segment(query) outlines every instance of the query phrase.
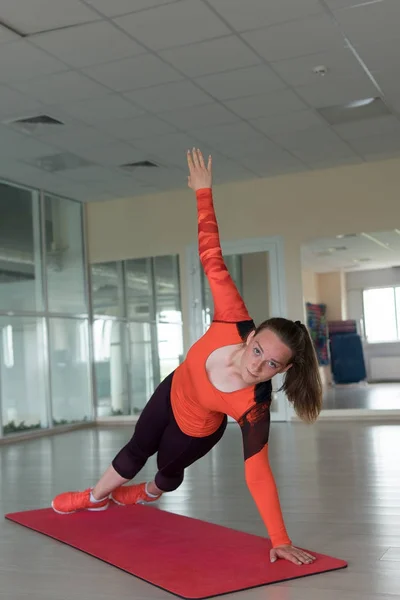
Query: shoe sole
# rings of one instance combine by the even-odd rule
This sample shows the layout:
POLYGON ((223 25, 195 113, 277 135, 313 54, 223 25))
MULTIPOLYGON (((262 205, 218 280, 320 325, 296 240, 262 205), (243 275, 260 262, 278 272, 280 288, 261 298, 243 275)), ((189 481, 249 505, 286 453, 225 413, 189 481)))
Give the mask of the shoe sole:
POLYGON ((127 505, 117 501, 112 495, 110 497, 111 501, 115 503, 116 505, 121 506, 127 506, 127 505))
POLYGON ((100 512, 108 509, 109 503, 103 506, 98 508, 94 508, 80 509, 74 511, 64 512, 55 509, 53 502, 52 501, 51 506, 54 512, 61 515, 66 515, 73 514, 82 510, 85 510, 91 512, 100 512))

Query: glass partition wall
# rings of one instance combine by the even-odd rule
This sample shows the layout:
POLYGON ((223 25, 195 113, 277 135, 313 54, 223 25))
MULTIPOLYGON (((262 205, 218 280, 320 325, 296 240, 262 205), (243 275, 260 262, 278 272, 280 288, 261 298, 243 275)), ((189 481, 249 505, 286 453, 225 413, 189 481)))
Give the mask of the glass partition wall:
POLYGON ((90 371, 88 285, 84 242, 83 211, 82 204, 71 200, 47 195, 42 192, 0 181, 0 435, 5 436, 32 430, 53 428, 59 425, 92 421, 94 416, 90 371))
POLYGON ((164 256, 88 265, 85 250, 84 211, 81 203, 24 187, 0 181, 0 437, 41 429, 48 430, 64 425, 91 422, 98 416, 131 415, 140 413, 158 383, 181 362, 183 353, 182 322, 178 256, 164 256))
POLYGON ((118 262, 91 264, 91 291, 93 310, 93 342, 97 416, 128 415, 140 413, 157 385, 182 361, 183 341, 178 256, 160 256, 134 259, 118 262))

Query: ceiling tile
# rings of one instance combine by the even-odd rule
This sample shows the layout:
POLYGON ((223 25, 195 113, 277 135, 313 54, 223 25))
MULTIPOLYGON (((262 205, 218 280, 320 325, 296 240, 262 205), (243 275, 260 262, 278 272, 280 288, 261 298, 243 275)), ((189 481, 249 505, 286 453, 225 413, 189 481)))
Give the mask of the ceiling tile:
POLYGON ((193 132, 197 138, 206 144, 231 158, 242 156, 252 151, 269 152, 273 152, 276 146, 262 134, 254 129, 247 123, 241 122, 213 127, 200 129, 193 132))
POLYGON ((116 138, 96 129, 92 127, 82 125, 75 127, 66 127, 61 129, 45 131, 40 134, 40 139, 50 144, 73 152, 85 147, 92 147, 97 145, 104 146, 115 142, 116 138))
POLYGON ((350 158, 355 157, 355 152, 347 145, 343 142, 329 144, 327 143, 321 146, 316 141, 315 145, 306 143, 305 146, 291 151, 297 157, 304 162, 310 165, 314 162, 318 162, 325 167, 329 161, 331 165, 336 164, 342 164, 350 158))
POLYGON ((151 8, 157 6, 168 4, 178 0, 113 0, 111 3, 110 0, 86 0, 86 3, 98 10, 107 17, 113 17, 151 8))
POLYGON ((267 135, 295 131, 301 131, 312 127, 321 126, 325 128, 326 124, 320 116, 311 110, 300 110, 293 112, 288 112, 278 115, 273 115, 256 119, 250 119, 250 122, 258 129, 267 135))
POLYGON ((11 43, 7 45, 7 52, 4 51, 0 53, 0 82, 12 84, 19 81, 23 82, 31 79, 69 70, 66 65, 27 42, 21 39, 20 41, 11 43))
POLYGON ((370 71, 389 71, 393 72, 398 67, 398 58, 400 51, 400 39, 386 38, 381 36, 380 38, 376 37, 371 38, 356 45, 356 50, 370 71))
POLYGON ((344 48, 328 53, 319 53, 271 63, 272 67, 281 78, 289 85, 294 86, 318 84, 320 82, 330 81, 335 81, 344 77, 364 77, 365 73, 360 64, 356 59, 353 53, 348 48, 344 48), (318 66, 325 66, 328 70, 325 76, 314 74, 313 69, 318 66))
POLYGON ((349 8, 366 4, 385 1, 386 0, 324 0, 329 8, 334 11, 342 9, 349 8))
POLYGON ((337 157, 332 156, 328 158, 323 158, 319 157, 315 159, 306 161, 310 168, 317 170, 331 168, 339 166, 352 165, 360 164, 364 162, 362 158, 355 155, 347 157, 337 157))
POLYGON ((195 44, 181 48, 177 48, 161 51, 160 55, 177 68, 190 77, 194 78, 213 73, 221 72, 238 68, 259 64, 261 61, 240 39, 235 36, 228 36, 228 37, 195 44))
POLYGON ((0 44, 15 41, 17 41, 21 39, 18 35, 14 33, 9 29, 1 25, 0 26, 0 44))
POLYGON ((305 104, 299 99, 293 91, 289 90, 284 90, 267 94, 252 96, 226 101, 225 104, 238 115, 247 119, 252 119, 265 116, 277 115, 292 111, 301 110, 307 108, 305 104))
POLYGON ((293 156, 287 151, 276 148, 273 154, 266 154, 260 153, 248 154, 240 158, 240 163, 261 177, 265 177, 279 174, 297 172, 307 170, 307 167, 297 158, 293 156))
POLYGON ((112 171, 102 166, 93 165, 82 168, 72 169, 63 174, 70 179, 75 181, 88 182, 92 181, 95 182, 104 182, 106 183, 111 180, 112 176, 112 171))
POLYGON ((400 155, 400 133, 397 132, 392 134, 380 135, 364 137, 357 139, 351 141, 352 147, 362 156, 372 159, 376 159, 400 155))
POLYGON ((345 43, 339 29, 328 16, 323 15, 290 22, 243 34, 242 37, 260 54, 269 62, 297 57, 313 53, 333 51, 344 47, 345 43))
POLYGON ((74 117, 90 124, 97 125, 102 122, 133 118, 144 114, 144 110, 135 106, 127 100, 116 94, 109 94, 83 101, 67 103, 61 106, 65 111, 74 117))
POLYGON ((312 15, 324 13, 324 9, 318 0, 268 0, 268 3, 264 0, 223 0, 209 0, 209 2, 226 21, 238 31, 243 31, 265 27, 275 24, 306 17, 312 15))
POLYGON ((342 145, 343 143, 338 136, 327 127, 312 127, 302 131, 289 131, 270 134, 270 138, 283 147, 291 151, 299 149, 306 146, 315 147, 318 143, 332 145, 342 145))
POLYGON ((182 171, 184 170, 168 167, 158 167, 160 168, 141 169, 135 170, 134 173, 138 180, 149 183, 161 188, 168 187, 173 187, 180 188, 187 187, 187 174, 182 171))
POLYGON ((196 79, 196 83, 219 100, 231 99, 266 93, 285 88, 286 84, 275 74, 271 68, 265 65, 257 65, 257 66, 238 69, 221 73, 203 76, 196 79))
POLYGON ((48 189, 52 185, 59 182, 59 178, 52 176, 52 174, 45 172, 30 165, 25 164, 17 159, 11 160, 2 160, 0 162, 0 177, 17 183, 23 185, 48 189))
POLYGON ((318 159, 318 152, 323 157, 325 152, 329 155, 336 155, 337 151, 343 156, 348 156, 353 154, 347 144, 340 139, 335 133, 327 127, 311 127, 305 130, 270 134, 269 137, 284 148, 292 152, 304 152, 304 160, 312 158, 315 152, 318 159))
POLYGON ((145 115, 134 119, 120 119, 112 121, 108 121, 101 124, 102 129, 117 138, 125 140, 140 138, 144 138, 172 133, 176 132, 176 128, 172 125, 164 121, 153 115, 149 117, 145 115))
POLYGON ((1 16, 2 20, 10 25, 15 29, 24 34, 31 34, 43 31, 55 29, 92 21, 100 19, 100 16, 78 0, 69 0, 66 2, 63 0, 28 0, 1 0, 1 16))
POLYGON ((204 104, 208 102, 213 102, 213 99, 195 85, 189 80, 180 81, 138 90, 124 94, 124 96, 146 109, 153 112, 159 112, 184 108, 204 104))
POLYGON ((186 168, 186 150, 195 146, 199 147, 199 139, 194 136, 187 133, 176 133, 161 136, 157 136, 135 140, 134 146, 143 152, 146 157, 151 157, 155 160, 159 160, 166 164, 172 164, 184 169, 186 168))
POLYGON ((14 84, 16 89, 45 103, 50 104, 64 103, 70 101, 90 98, 109 93, 108 89, 91 80, 78 72, 69 71, 63 73, 57 74, 44 78, 39 78, 22 83, 14 84))
POLYGON ((238 117, 221 105, 216 103, 209 103, 205 105, 165 112, 161 115, 163 119, 179 128, 184 129, 189 131, 203 127, 208 127, 238 121, 238 117))
POLYGON ((0 126, 0 155, 4 157, 17 158, 33 158, 48 154, 54 154, 58 152, 58 150, 50 145, 25 135, 20 134, 3 126, 0 126))
POLYGON ((215 151, 212 151, 213 163, 213 183, 216 185, 238 181, 249 180, 257 178, 256 174, 250 170, 247 169, 237 161, 228 158, 215 151))
POLYGON ((135 57, 84 69, 84 73, 103 84, 116 91, 130 91, 164 83, 176 81, 183 78, 180 74, 157 57, 150 54, 135 57))
POLYGON ((265 137, 249 139, 245 142, 241 143, 234 143, 226 147, 222 150, 227 156, 240 161, 246 156, 258 154, 262 156, 270 158, 272 162, 275 160, 276 156, 280 154, 283 150, 276 143, 265 137))
POLYGON ((357 45, 362 42, 368 43, 372 40, 398 39, 398 25, 400 21, 400 3, 396 0, 385 0, 382 2, 365 2, 353 8, 335 11, 335 16, 345 33, 353 44, 357 45))
POLYGON ((341 137, 346 140, 350 140, 377 135, 400 134, 400 120, 391 116, 386 117, 382 117, 369 120, 360 121, 352 123, 348 123, 334 126, 333 129, 341 137))
POLYGON ((144 48, 111 24, 106 22, 93 23, 37 35, 31 38, 33 43, 73 67, 81 68, 108 62, 144 53, 144 48))
POLYGON ((300 97, 313 107, 322 107, 348 103, 354 101, 374 97, 379 95, 378 90, 366 75, 362 78, 345 78, 332 81, 324 78, 312 85, 302 86, 295 88, 300 97))
POLYGON ((115 20, 118 25, 148 47, 154 50, 169 48, 197 42, 229 34, 230 30, 217 15, 204 4, 198 0, 186 0, 182 2, 170 4, 119 18, 115 20))
POLYGON ((29 116, 42 106, 37 100, 24 95, 18 91, 7 88, 6 86, 0 85, 0 121, 1 121, 7 118, 17 118, 29 116))
POLYGON ((67 179, 65 179, 62 184, 57 191, 58 194, 65 197, 83 202, 87 202, 90 198, 93 199, 99 195, 98 189, 94 191, 85 183, 72 181, 67 179))
POLYGON ((124 164, 143 160, 143 153, 129 144, 121 141, 120 141, 104 146, 100 146, 98 145, 80 149, 76 151, 78 155, 92 162, 107 166, 118 166, 124 164))
POLYGON ((372 74, 376 81, 378 86, 382 91, 382 96, 388 104, 396 106, 399 111, 400 85, 400 81, 397 77, 393 76, 393 70, 389 68, 388 70, 377 71, 373 71, 372 74))
POLYGON ((108 186, 113 193, 113 198, 124 197, 132 197, 136 195, 142 195, 160 193, 160 188, 156 187, 156 185, 145 182, 139 181, 134 174, 129 177, 125 176, 119 179, 112 179, 108 184, 108 186))

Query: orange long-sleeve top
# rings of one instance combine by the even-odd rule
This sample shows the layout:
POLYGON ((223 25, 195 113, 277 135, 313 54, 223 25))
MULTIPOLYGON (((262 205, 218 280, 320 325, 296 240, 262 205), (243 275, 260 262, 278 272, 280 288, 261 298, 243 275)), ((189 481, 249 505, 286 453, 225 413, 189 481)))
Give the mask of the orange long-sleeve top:
POLYGON ((237 421, 241 429, 242 434, 246 483, 264 522, 274 547, 291 543, 284 524, 277 489, 268 458, 268 447, 272 385, 269 381, 232 392, 221 392, 210 382, 206 368, 207 359, 213 351, 220 347, 242 343, 255 326, 225 264, 222 254, 211 189, 197 190, 198 238, 199 256, 211 289, 214 306, 213 320, 208 330, 190 349, 184 361, 175 371, 171 390, 171 405, 176 420, 180 428, 185 434, 195 437, 205 437, 216 431, 227 414, 237 421))

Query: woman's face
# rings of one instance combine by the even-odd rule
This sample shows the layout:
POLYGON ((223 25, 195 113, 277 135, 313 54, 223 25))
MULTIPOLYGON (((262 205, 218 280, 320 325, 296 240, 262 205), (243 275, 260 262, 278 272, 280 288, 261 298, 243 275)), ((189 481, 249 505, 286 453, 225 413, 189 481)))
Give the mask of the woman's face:
POLYGON ((251 385, 263 382, 271 379, 274 375, 286 372, 291 366, 292 353, 289 347, 285 345, 275 333, 268 329, 264 329, 255 336, 255 332, 252 332, 247 338, 245 351, 242 356, 241 363, 241 375, 245 382, 251 385))

